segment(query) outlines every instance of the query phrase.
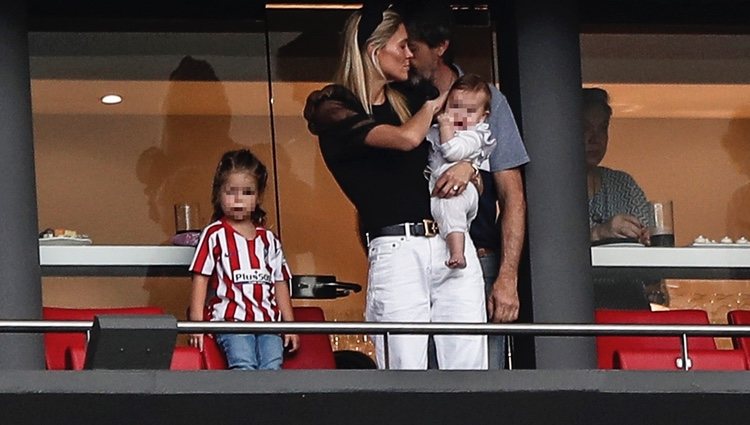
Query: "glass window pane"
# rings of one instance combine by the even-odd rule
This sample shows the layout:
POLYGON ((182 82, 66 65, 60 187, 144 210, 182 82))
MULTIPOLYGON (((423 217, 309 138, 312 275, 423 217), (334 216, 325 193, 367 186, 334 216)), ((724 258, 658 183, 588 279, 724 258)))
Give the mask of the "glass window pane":
MULTIPOLYGON (((272 157, 264 34, 106 33, 32 33, 30 38, 35 145, 40 228, 64 227, 88 234, 96 244, 160 244, 168 242, 175 231, 173 205, 182 201, 199 204, 203 226, 211 217, 210 191, 215 166, 223 151, 246 147, 256 152, 267 165, 273 164, 272 157), (119 94, 123 99, 120 104, 104 105, 100 99, 106 94, 119 94)), ((269 184, 266 207, 275 224, 274 185, 269 184)))
MULTIPOLYGON (((31 32, 30 49, 39 228, 65 228, 88 234, 95 244, 168 245, 176 230, 173 205, 187 201, 200 206, 199 228, 205 226, 213 213, 210 198, 214 170, 223 151, 249 147, 269 168, 270 178, 264 204, 271 228, 277 227, 265 37, 265 33, 250 29, 244 33, 66 32, 31 32), (109 93, 121 96, 123 102, 106 106, 100 99, 109 93)), ((179 318, 184 318, 191 290, 187 270, 182 277, 45 277, 42 286, 45 306, 94 307, 141 305, 159 306, 179 318)))

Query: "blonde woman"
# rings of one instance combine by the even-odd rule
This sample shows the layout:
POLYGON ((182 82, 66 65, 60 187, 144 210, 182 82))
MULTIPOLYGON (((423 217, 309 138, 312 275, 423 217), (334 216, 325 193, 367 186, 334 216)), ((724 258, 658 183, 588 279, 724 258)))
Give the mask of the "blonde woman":
MULTIPOLYGON (((425 139, 434 115, 442 108, 444 97, 426 100, 424 96, 396 91, 389 83, 406 81, 412 54, 407 44, 407 34, 399 15, 384 4, 368 3, 348 19, 344 32, 344 49, 335 83, 313 93, 308 98, 305 113, 310 131, 318 136, 321 151, 327 166, 346 195, 358 210, 361 237, 367 243, 369 267, 365 320, 377 322, 485 322, 483 282, 479 261, 475 255, 467 256, 467 268, 451 269, 444 264, 449 252, 444 239, 440 238, 430 212, 430 194, 424 173, 429 147, 425 139)), ((438 335, 435 339, 439 366, 443 369, 483 369, 487 367, 485 336, 438 335)), ((389 337, 389 362, 386 366, 382 337, 375 338, 377 364, 380 368, 409 369, 427 369, 427 335, 408 335, 389 337)), ((447 171, 436 183, 432 196, 449 197, 461 193, 477 173, 470 163, 462 162, 447 171)), ((466 253, 476 253, 470 238, 466 238, 466 253)))

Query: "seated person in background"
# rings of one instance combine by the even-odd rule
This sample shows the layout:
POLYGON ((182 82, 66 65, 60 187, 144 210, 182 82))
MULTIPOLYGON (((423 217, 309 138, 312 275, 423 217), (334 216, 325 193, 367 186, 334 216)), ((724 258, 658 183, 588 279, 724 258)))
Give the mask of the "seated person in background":
POLYGON ((606 153, 608 142, 608 129, 612 111, 609 102, 609 95, 605 90, 598 88, 583 89, 583 122, 588 188, 590 234, 592 242, 610 238, 629 238, 638 239, 641 243, 649 244, 648 228, 650 224, 649 204, 643 191, 628 173, 599 166, 606 153))
MULTIPOLYGON (((457 79, 448 93, 444 111, 437 117, 438 123, 432 126, 426 138, 432 143, 429 157, 430 181, 430 192, 434 189, 435 183, 444 171, 459 161, 469 161, 478 172, 478 167, 487 160, 495 145, 495 140, 490 138, 490 127, 485 121, 490 111, 491 93, 487 84, 480 76, 468 74, 457 79)), ((450 268, 466 268, 464 252, 465 239, 471 223, 477 214, 479 197, 479 193, 474 185, 468 185, 462 193, 450 198, 431 197, 431 212, 437 223, 440 234, 447 242, 450 257, 445 263, 450 268)), ((454 186, 452 190, 457 191, 459 186, 454 186)))

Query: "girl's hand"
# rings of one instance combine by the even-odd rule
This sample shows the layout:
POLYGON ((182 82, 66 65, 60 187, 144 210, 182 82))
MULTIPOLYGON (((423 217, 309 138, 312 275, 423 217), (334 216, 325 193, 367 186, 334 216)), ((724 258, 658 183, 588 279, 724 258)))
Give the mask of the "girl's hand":
POLYGON ((204 335, 202 334, 190 334, 189 337, 189 345, 193 347, 197 347, 201 353, 204 349, 204 335))
POLYGON ((300 341, 298 335, 294 334, 285 334, 283 338, 284 338, 284 347, 289 353, 294 352, 298 349, 300 341))

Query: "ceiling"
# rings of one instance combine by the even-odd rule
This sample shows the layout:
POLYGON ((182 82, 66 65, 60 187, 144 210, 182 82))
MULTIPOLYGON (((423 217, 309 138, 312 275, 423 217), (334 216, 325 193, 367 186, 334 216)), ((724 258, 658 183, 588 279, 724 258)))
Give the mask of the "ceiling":
MULTIPOLYGON (((33 106, 36 113, 55 114, 145 114, 268 115, 268 66, 266 58, 265 37, 256 34, 234 33, 78 33, 34 32, 30 36, 33 106), (125 103, 113 106, 103 106, 98 99, 111 91, 125 96, 125 103), (196 57, 190 63, 198 70, 182 70, 186 52, 196 57), (182 75, 184 81, 169 81, 176 74, 182 75)), ((617 117, 723 118, 750 117, 750 35, 708 34, 589 34, 581 34, 582 70, 584 83, 605 87, 611 92, 617 117)), ((296 49, 284 57, 280 52, 298 39, 299 33, 275 32, 269 35, 271 46, 271 71, 275 101, 275 113, 281 115, 299 115, 306 94, 326 80, 335 61, 328 50, 296 49)))

